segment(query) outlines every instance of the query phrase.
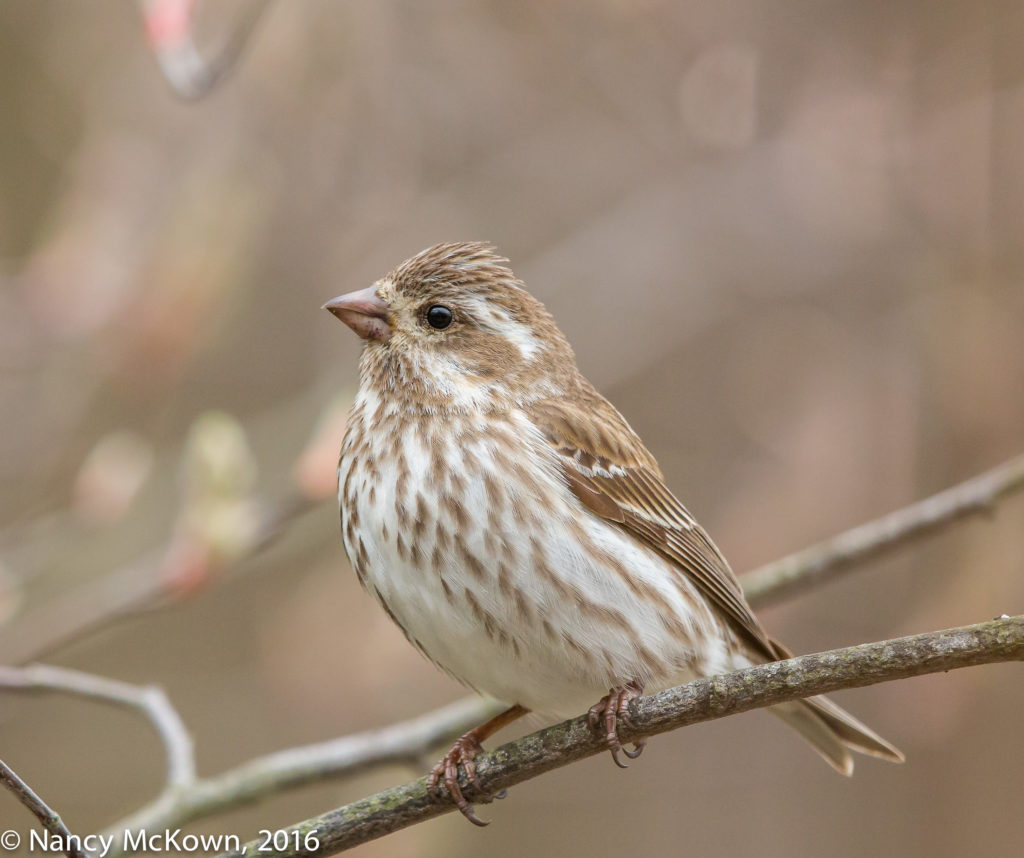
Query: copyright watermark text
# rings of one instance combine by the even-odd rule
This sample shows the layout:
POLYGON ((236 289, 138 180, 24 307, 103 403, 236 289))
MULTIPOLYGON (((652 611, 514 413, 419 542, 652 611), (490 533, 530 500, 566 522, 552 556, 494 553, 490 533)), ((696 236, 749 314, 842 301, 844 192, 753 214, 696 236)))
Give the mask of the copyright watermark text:
MULTIPOLYGON (((72 835, 68 838, 34 829, 24 835, 11 828, 0 833, 0 851, 15 851, 24 843, 30 853, 63 855, 73 847, 95 858, 104 858, 112 853, 153 853, 216 854, 242 851, 242 841, 237 834, 199 834, 183 833, 181 829, 147 830, 126 830, 119 834, 72 835)), ((285 851, 313 851, 320 846, 316 830, 307 831, 263 829, 259 831, 255 843, 257 853, 272 854, 285 851)))

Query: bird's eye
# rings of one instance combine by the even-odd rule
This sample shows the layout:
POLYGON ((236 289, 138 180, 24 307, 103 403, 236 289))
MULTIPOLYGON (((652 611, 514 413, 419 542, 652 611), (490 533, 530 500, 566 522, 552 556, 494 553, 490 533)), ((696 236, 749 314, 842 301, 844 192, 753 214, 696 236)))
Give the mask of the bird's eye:
POLYGON ((443 330, 449 327, 453 320, 453 316, 452 312, 448 307, 441 305, 431 305, 427 311, 426 316, 427 323, 435 330, 443 330))

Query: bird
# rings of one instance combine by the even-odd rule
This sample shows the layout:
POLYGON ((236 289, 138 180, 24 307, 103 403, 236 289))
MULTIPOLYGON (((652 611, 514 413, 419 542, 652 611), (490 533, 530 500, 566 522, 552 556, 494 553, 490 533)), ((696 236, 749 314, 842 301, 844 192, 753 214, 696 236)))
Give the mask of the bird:
MULTIPOLYGON (((729 564, 709 535, 669 489, 658 462, 617 409, 579 372, 573 350, 551 315, 488 242, 448 242, 426 248, 368 287, 332 299, 323 306, 365 341, 359 362, 359 384, 338 459, 338 492, 344 549, 361 584, 425 658, 469 688, 509 705, 505 711, 459 738, 427 777, 432 793, 447 794, 469 821, 483 825, 465 793, 480 789, 474 762, 486 738, 530 711, 565 719, 587 712, 589 725, 603 740, 617 765, 640 754, 643 742, 623 748, 617 726, 629 723, 629 704, 640 695, 790 656, 755 617, 729 564), (460 765, 471 790, 460 787, 460 765)), ((830 765, 847 776, 853 772, 851 750, 900 763, 902 752, 824 696, 777 704, 769 710, 798 731, 830 765)))

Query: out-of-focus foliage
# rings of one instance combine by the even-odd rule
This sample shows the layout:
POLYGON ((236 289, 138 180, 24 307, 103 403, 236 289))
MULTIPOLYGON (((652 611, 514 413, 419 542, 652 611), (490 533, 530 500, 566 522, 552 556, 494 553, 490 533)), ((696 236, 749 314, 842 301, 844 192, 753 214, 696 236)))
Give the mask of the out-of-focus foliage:
MULTIPOLYGON (((671 484, 741 570, 938 489, 1020 451, 1024 434, 1024 14, 1019 4, 955 2, 713 4, 676 0, 280 3, 269 8, 234 74, 201 102, 177 101, 160 76, 133 5, 11 0, 0 29, 0 415, 0 612, 8 626, 124 564, 176 544, 190 492, 182 454, 203 413, 224 411, 236 463, 222 535, 243 528, 250 494, 328 494, 342 404, 355 388, 356 338, 318 308, 327 297, 365 285, 417 250, 440 240, 492 239, 561 322, 586 373, 617 403, 659 458, 671 484)), ((1005 854, 1021 842, 1019 713, 1024 693, 1007 667, 852 692, 842 701, 908 753, 902 769, 862 761, 852 782, 839 779, 767 716, 753 714, 669 735, 625 774, 598 758, 515 789, 483 833, 449 818, 363 848, 364 855, 600 855, 625 850, 664 854, 792 856, 1005 854)), ((192 728, 206 774, 259 753, 409 716, 462 692, 415 653, 360 590, 344 559, 330 500, 244 569, 172 610, 124 621, 58 652, 61 664, 165 686, 192 728)), ((1014 614, 1023 599, 1024 505, 1012 501, 991 524, 975 524, 765 615, 766 624, 798 652, 1014 614)), ((58 699, 3 699, 0 739, 7 760, 80 831, 95 829, 128 811, 160 782, 160 750, 131 718, 58 699)), ((194 827, 253 836, 406 778, 397 768, 290 796, 194 827)), ((203 13, 230 21, 239 4, 205 0, 203 13)), ((0 795, 0 818, 23 812, 0 795)))

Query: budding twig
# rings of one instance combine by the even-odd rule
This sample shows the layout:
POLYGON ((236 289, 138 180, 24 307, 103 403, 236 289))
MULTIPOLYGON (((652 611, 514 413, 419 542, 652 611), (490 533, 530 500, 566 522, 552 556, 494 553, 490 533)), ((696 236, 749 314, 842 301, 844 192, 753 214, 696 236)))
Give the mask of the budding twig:
POLYGON ((147 30, 148 40, 166 79, 177 95, 186 100, 196 100, 209 93, 234 66, 243 52, 267 4, 267 0, 251 0, 240 8, 238 20, 226 41, 215 52, 204 55, 194 40, 192 15, 194 4, 185 0, 139 0, 147 30))
MULTIPOLYGON (((27 613, 2 630, 0 650, 5 661, 15 663, 37 660, 70 643, 121 620, 175 603, 168 593, 166 580, 161 574, 161 568, 171 546, 167 544, 150 552, 133 563, 114 570, 27 613)), ((255 502, 259 512, 258 522, 244 544, 238 546, 236 555, 228 565, 237 564, 257 554, 271 544, 293 520, 313 508, 317 503, 312 499, 294 493, 280 500, 262 499, 255 502)))

